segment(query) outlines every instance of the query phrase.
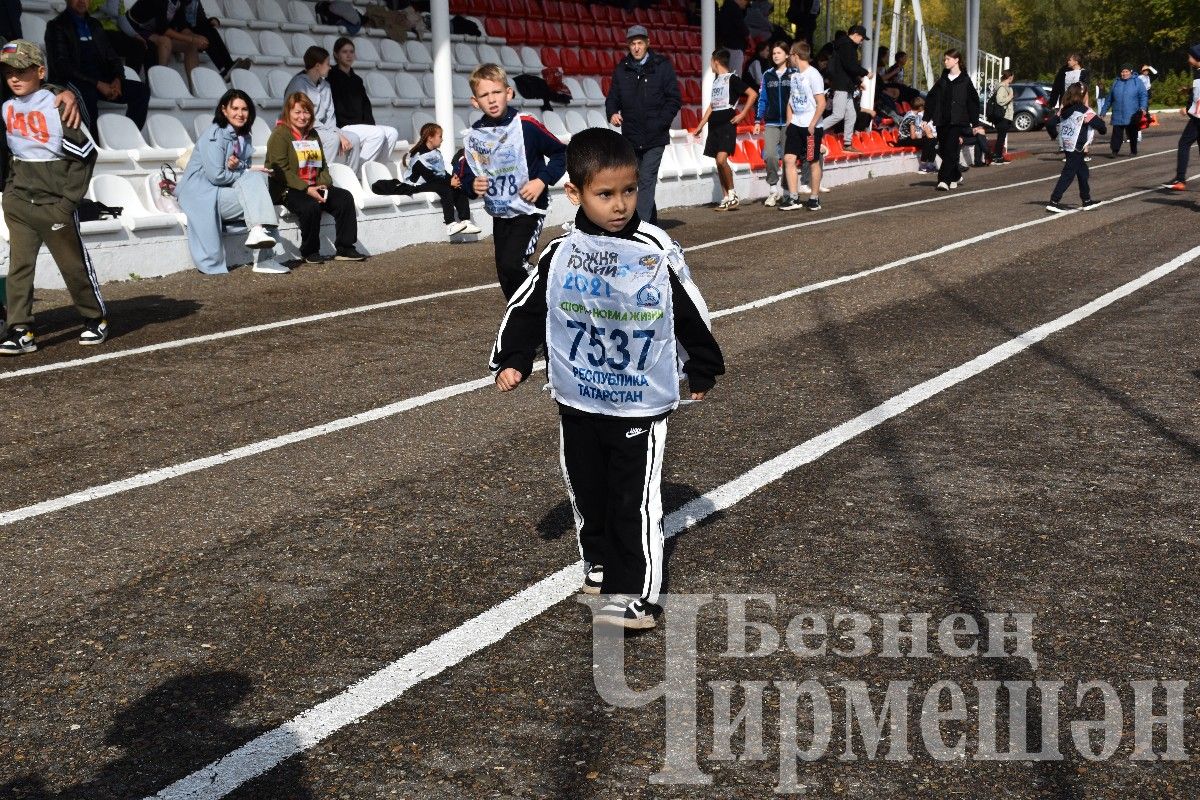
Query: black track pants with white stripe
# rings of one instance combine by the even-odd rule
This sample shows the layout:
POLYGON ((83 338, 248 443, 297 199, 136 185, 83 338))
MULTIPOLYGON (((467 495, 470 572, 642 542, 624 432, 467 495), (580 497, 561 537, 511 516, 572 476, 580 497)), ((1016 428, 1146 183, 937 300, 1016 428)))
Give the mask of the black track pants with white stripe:
POLYGON ((561 439, 560 461, 573 508, 582 557, 587 563, 604 565, 603 594, 625 594, 657 603, 663 579, 663 517, 661 493, 662 465, 667 429, 666 418, 652 423, 612 417, 562 415, 560 419, 561 439))
POLYGON ((61 207, 69 203, 36 205, 6 193, 3 199, 3 209, 10 236, 10 263, 6 287, 8 325, 29 325, 32 321, 32 307, 35 269, 39 249, 44 242, 55 261, 79 313, 87 320, 105 317, 106 312, 92 264, 84 247, 74 206, 67 210, 61 207))
POLYGON ((539 214, 529 214, 508 218, 495 218, 493 222, 493 238, 498 280, 506 300, 509 300, 529 275, 529 263, 536 250, 545 217, 539 214))

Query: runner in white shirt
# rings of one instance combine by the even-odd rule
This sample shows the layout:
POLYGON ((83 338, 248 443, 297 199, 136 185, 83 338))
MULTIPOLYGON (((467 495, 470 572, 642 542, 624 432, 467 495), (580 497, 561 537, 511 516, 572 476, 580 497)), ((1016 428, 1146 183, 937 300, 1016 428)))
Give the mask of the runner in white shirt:
POLYGON ((793 44, 790 51, 790 63, 797 72, 792 75, 787 114, 788 122, 785 144, 784 168, 787 193, 778 207, 784 210, 791 210, 802 206, 798 193, 798 161, 809 163, 811 169, 810 196, 804 207, 811 211, 821 210, 819 197, 821 176, 819 155, 823 130, 820 125, 826 103, 824 81, 819 71, 810 63, 811 49, 807 42, 800 41, 793 44))

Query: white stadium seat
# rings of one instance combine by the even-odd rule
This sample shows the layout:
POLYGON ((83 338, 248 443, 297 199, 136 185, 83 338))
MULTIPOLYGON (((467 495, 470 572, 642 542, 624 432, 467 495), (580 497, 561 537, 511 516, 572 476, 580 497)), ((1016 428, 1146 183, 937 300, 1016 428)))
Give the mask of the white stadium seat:
POLYGON ((181 122, 175 117, 168 114, 153 114, 148 117, 146 131, 149 142, 154 147, 175 151, 176 157, 193 144, 193 140, 181 122))
POLYGON ((27 40, 42 44, 45 40, 45 34, 47 21, 45 18, 24 13, 21 17, 22 36, 27 40))
POLYGON ((124 177, 108 174, 94 176, 88 191, 88 196, 97 201, 106 205, 122 207, 123 212, 119 220, 125 228, 131 231, 155 229, 178 228, 180 223, 175 215, 149 211, 131 184, 124 177))
POLYGON ((397 98, 395 102, 396 106, 413 108, 421 106, 425 96, 419 81, 414 75, 406 73, 398 73, 395 78, 396 92, 397 98))
POLYGON ((180 108, 189 109, 199 106, 203 102, 215 109, 216 104, 211 101, 220 99, 228 89, 224 80, 216 70, 202 66, 198 66, 192 71, 191 78, 197 105, 195 106, 180 104, 180 108))
POLYGON ((291 17, 298 23, 304 25, 301 29, 317 35, 336 33, 340 30, 338 26, 320 24, 315 17, 314 4, 305 0, 291 0, 288 7, 291 17))
POLYGON ((246 0, 223 0, 224 10, 223 19, 227 20, 235 27, 244 27, 248 26, 250 22, 257 19, 257 15, 246 0))
POLYGON ((264 30, 259 33, 259 48, 264 55, 279 59, 284 64, 292 63, 294 56, 287 40, 275 30, 264 30))
POLYGON ((205 5, 205 9, 209 16, 218 18, 221 22, 222 28, 232 27, 241 28, 247 27, 247 19, 243 18, 236 18, 226 11, 225 7, 229 4, 229 0, 224 0, 224 2, 217 2, 214 0, 206 0, 205 5))
POLYGON ((230 29, 223 34, 228 50, 234 59, 243 58, 248 58, 257 65, 269 66, 284 63, 282 58, 275 56, 267 56, 262 54, 254 38, 247 31, 236 29, 230 29))
POLYGON ((409 71, 426 72, 432 69, 432 58, 428 48, 423 42, 415 41, 409 41, 405 43, 405 49, 408 56, 407 68, 409 71))
POLYGON ((528 46, 523 46, 520 51, 522 62, 526 71, 540 75, 544 67, 539 53, 535 48, 528 46))
POLYGON ((377 194, 363 185, 360 179, 350 167, 342 164, 332 163, 327 166, 335 186, 349 191, 354 197, 357 207, 362 211, 368 211, 374 209, 392 209, 395 205, 390 196, 377 194))
POLYGON ((563 82, 565 86, 572 96, 572 103, 579 105, 589 105, 591 104, 586 97, 582 86, 578 80, 571 76, 565 76, 563 82))
POLYGON ((550 132, 564 143, 570 139, 571 134, 560 115, 554 111, 547 111, 543 113, 543 123, 550 132))
POLYGON ((385 68, 399 70, 405 69, 408 61, 407 53, 403 45, 391 39, 385 38, 378 41, 378 46, 381 63, 385 68))
POLYGON ((298 21, 292 18, 279 2, 275 0, 258 0, 257 4, 259 16, 259 21, 250 21, 251 29, 257 28, 268 30, 288 32, 305 31, 309 29, 307 24, 303 21, 298 21))
POLYGON ((364 78, 365 90, 375 106, 386 105, 390 107, 396 105, 397 95, 394 85, 381 72, 368 72, 364 78))
POLYGON ((573 135, 582 131, 590 127, 584 114, 581 110, 569 109, 560 113, 569 132, 573 135))
POLYGON ((273 69, 268 73, 267 86, 267 91, 271 97, 278 98, 282 100, 286 100, 286 90, 288 85, 297 73, 282 69, 273 69))
POLYGON ((231 71, 231 82, 233 87, 245 92, 250 96, 261 109, 277 110, 282 108, 283 98, 277 98, 272 96, 263 85, 258 76, 249 70, 235 69, 231 71))
POLYGON ((318 42, 310 35, 306 33, 296 33, 292 35, 291 44, 291 48, 293 55, 293 60, 287 63, 297 66, 303 66, 303 56, 309 47, 318 46, 318 42))
POLYGON ((470 102, 472 94, 468 77, 464 75, 452 75, 452 96, 454 100, 454 105, 462 107, 470 107, 470 102))
POLYGON ((151 96, 149 106, 150 110, 174 110, 180 108, 179 101, 192 101, 194 98, 180 74, 169 67, 155 65, 148 68, 148 79, 151 96))
MULTIPOLYGON (((486 43, 476 46, 475 51, 480 59, 471 65, 471 69, 475 69, 475 64, 497 64, 501 63, 500 51, 491 45, 486 43)), ((472 71, 468 68, 467 72, 472 71)))
POLYGON ((414 111, 411 116, 411 135, 410 140, 415 142, 419 140, 419 133, 424 124, 436 122, 432 114, 425 111, 414 111))
POLYGON ((266 152, 267 142, 274 126, 274 119, 268 122, 261 116, 256 116, 255 120, 252 126, 251 135, 254 146, 253 157, 261 164, 266 152))
POLYGON ((524 71, 524 66, 520 55, 513 47, 505 45, 499 49, 500 60, 499 63, 511 74, 518 74, 524 71))
POLYGON ((465 43, 458 43, 453 46, 453 69, 458 72, 465 72, 470 73, 478 63, 484 63, 477 55, 473 46, 465 43))
POLYGON ((106 149, 128 151, 131 158, 137 161, 153 161, 172 160, 178 157, 179 153, 171 150, 150 146, 144 139, 134 122, 124 115, 116 114, 102 114, 97 121, 100 145, 106 149))
MULTIPOLYGON (((359 71, 367 71, 379 68, 384 69, 399 69, 403 66, 399 64, 387 65, 382 64, 379 53, 373 41, 367 38, 360 36, 353 39, 356 56, 355 68, 359 71)), ((335 63, 333 68, 337 68, 335 63)), ((330 49, 332 54, 332 46, 330 49)))
POLYGON ((592 76, 581 78, 580 82, 588 98, 594 102, 592 104, 603 107, 606 99, 602 88, 599 82, 592 76))
POLYGON ((587 127, 598 127, 602 128, 609 127, 603 109, 589 109, 586 114, 587 122, 587 127))

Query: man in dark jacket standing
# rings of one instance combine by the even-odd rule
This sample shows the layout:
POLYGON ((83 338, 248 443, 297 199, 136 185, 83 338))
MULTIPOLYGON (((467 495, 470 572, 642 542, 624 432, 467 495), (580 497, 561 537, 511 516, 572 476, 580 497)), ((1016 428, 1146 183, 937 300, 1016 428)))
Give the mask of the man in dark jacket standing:
POLYGON ((731 73, 740 76, 744 65, 745 53, 750 35, 746 22, 746 10, 749 3, 748 0, 724 0, 715 18, 715 24, 717 47, 729 50, 731 57, 729 67, 731 73))
POLYGON ((89 0, 68 0, 67 8, 47 24, 45 39, 51 82, 71 85, 79 94, 87 111, 87 124, 93 135, 97 136, 97 106, 100 99, 126 106, 126 114, 140 130, 146 122, 150 92, 143 82, 126 80, 123 61, 111 44, 100 22, 88 14, 89 0))
POLYGON ((676 73, 667 58, 649 50, 648 30, 640 25, 633 25, 627 32, 629 54, 616 65, 612 78, 612 84, 606 99, 606 111, 611 125, 618 128, 634 148, 638 158, 639 190, 637 209, 640 219, 656 223, 655 193, 660 165, 665 147, 669 144, 670 125, 682 106, 682 101, 676 73))
POLYGON ((857 48, 864 41, 869 41, 865 29, 861 24, 850 27, 848 35, 837 40, 827 69, 830 86, 833 90, 832 111, 821 125, 829 132, 839 121, 843 124, 844 150, 849 153, 859 153, 851 144, 857 118, 857 112, 852 95, 858 90, 863 79, 869 77, 872 73, 861 66, 857 48))

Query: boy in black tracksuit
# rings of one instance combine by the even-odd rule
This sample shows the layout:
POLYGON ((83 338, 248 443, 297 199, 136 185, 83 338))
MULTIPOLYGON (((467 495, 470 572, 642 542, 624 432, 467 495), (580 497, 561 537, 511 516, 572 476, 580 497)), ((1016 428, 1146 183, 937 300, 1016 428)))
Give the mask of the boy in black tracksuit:
POLYGON ((537 346, 546 345, 549 383, 560 412, 561 463, 575 517, 585 575, 582 592, 613 595, 596 619, 627 628, 649 628, 655 626, 663 575, 661 476, 668 415, 679 403, 679 358, 694 401, 703 399, 725 369, 721 351, 708 326, 706 305, 691 281, 681 251, 661 229, 640 220, 636 212, 638 177, 636 152, 624 138, 611 130, 592 128, 573 136, 567 154, 570 181, 565 189, 572 202, 582 206, 573 230, 549 243, 533 273, 509 302, 489 364, 501 391, 510 391, 530 375, 537 346))
POLYGON ((497 64, 482 64, 473 71, 469 80, 473 95, 471 103, 485 115, 472 126, 465 143, 465 157, 460 163, 458 176, 461 184, 471 197, 483 196, 486 211, 494 217, 493 234, 498 280, 507 301, 528 276, 528 261, 535 253, 549 199, 549 189, 565 173, 566 147, 533 117, 520 115, 508 106, 514 95, 505 71, 497 64))
POLYGON ((1086 91, 1082 83, 1075 83, 1067 88, 1063 96, 1063 108, 1057 116, 1052 116, 1048 123, 1050 134, 1057 138, 1065 154, 1065 163, 1046 210, 1052 213, 1060 213, 1070 210, 1060 202, 1073 181, 1078 176, 1081 201, 1084 209, 1095 204, 1090 195, 1089 176, 1085 150, 1095 133, 1106 134, 1106 127, 1102 118, 1085 105, 1086 91))

